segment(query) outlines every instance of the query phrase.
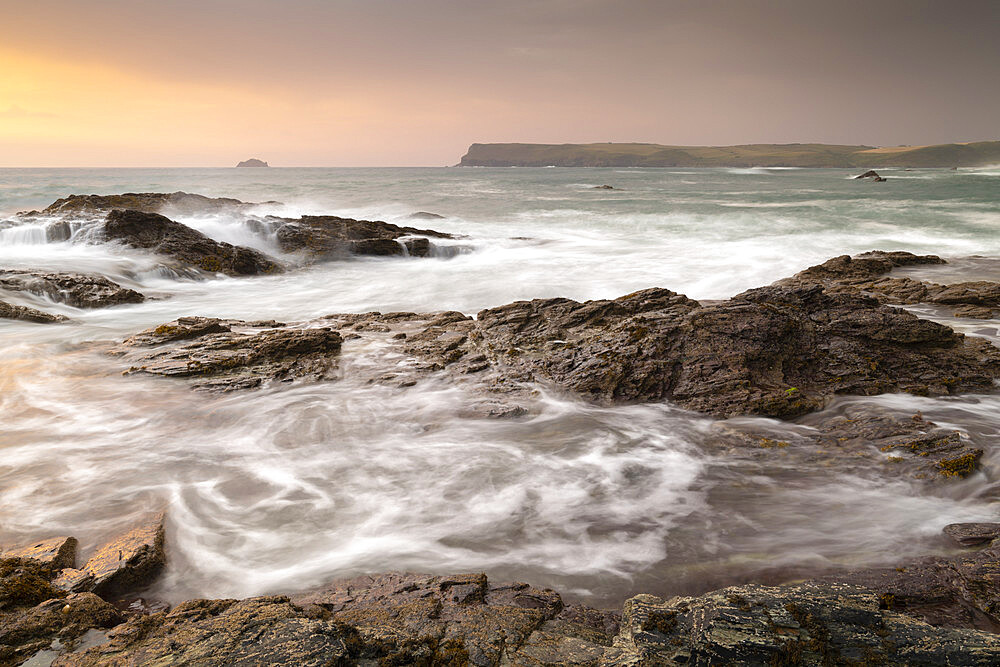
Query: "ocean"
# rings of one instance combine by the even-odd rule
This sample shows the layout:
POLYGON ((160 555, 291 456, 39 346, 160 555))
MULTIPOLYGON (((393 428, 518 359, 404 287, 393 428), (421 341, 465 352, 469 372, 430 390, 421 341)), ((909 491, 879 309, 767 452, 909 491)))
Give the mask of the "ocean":
MULTIPOLYGON (((442 573, 472 570, 555 588, 594 606, 613 605, 634 593, 695 593, 746 580, 776 581, 845 566, 882 564, 949 549, 939 534, 947 522, 996 520, 1000 463, 1000 395, 936 398, 895 395, 839 398, 823 412, 839 415, 861 401, 901 415, 916 413, 964 433, 985 451, 981 473, 936 487, 866 471, 822 468, 722 453, 708 445, 724 422, 665 404, 597 406, 541 388, 530 417, 502 420, 470 417, 462 409, 472 398, 439 377, 403 389, 360 382, 349 371, 380 350, 354 349, 339 381, 222 395, 193 392, 178 380, 120 376, 121 366, 103 352, 108 343, 184 315, 299 321, 339 312, 477 310, 523 299, 560 296, 580 300, 611 298, 656 285, 709 301, 765 285, 834 256, 876 249, 938 254, 954 262, 909 273, 941 282, 1000 278, 1000 169, 882 170, 886 183, 853 180, 848 170, 483 168, 271 169, 0 169, 0 267, 100 273, 151 298, 142 304, 86 311, 9 294, 2 298, 70 316, 71 325, 43 325, 0 320, 0 544, 70 533, 85 552, 151 510, 168 508, 168 567, 153 594, 173 603, 191 597, 236 597, 309 588, 334 578, 395 570, 442 573), (329 214, 425 227, 459 235, 443 255, 430 258, 361 258, 325 263, 270 277, 193 280, 166 270, 155 257, 98 241, 91 222, 79 221, 69 242, 48 243, 43 220, 12 217, 72 194, 180 191, 263 203, 257 211, 276 215, 329 214), (442 219, 412 220, 418 210, 442 215, 442 219)), ((235 214, 174 217, 214 238, 280 255, 275 244, 235 214)), ((914 311, 999 343, 998 321, 956 320, 928 307, 913 307, 914 311)), ((760 418, 729 420, 775 434, 810 427, 760 418)))

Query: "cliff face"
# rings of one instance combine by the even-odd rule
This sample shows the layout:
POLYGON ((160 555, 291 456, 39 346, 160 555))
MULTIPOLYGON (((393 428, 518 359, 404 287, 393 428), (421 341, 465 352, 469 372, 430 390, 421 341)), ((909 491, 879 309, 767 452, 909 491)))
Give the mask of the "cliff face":
POLYGON ((480 166, 503 167, 514 166, 625 167, 770 167, 857 168, 879 166, 917 167, 972 167, 1000 163, 1000 141, 961 144, 880 148, 858 145, 798 144, 756 144, 718 147, 696 146, 670 146, 634 143, 570 144, 472 144, 459 166, 480 166))

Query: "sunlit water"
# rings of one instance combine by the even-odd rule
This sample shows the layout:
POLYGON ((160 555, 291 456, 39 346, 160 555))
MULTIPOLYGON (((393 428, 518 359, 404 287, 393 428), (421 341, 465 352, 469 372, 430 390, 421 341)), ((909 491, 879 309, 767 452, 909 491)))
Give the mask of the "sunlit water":
MULTIPOLYGON (((0 170, 0 219, 74 193, 178 190, 257 201, 280 200, 259 210, 282 215, 328 213, 427 227, 462 235, 463 252, 450 259, 361 259, 329 263, 265 278, 183 280, 138 251, 94 242, 91 222, 76 221, 71 242, 45 243, 45 221, 0 224, 0 266, 102 273, 153 298, 143 304, 88 312, 13 293, 0 298, 65 314, 74 322, 61 326, 0 322, 0 544, 64 533, 79 537, 84 553, 152 509, 168 508, 169 567, 156 593, 174 602, 193 595, 236 596, 305 588, 335 577, 399 569, 436 572, 485 570, 493 576, 550 585, 593 604, 614 604, 636 590, 670 595, 751 579, 770 580, 846 565, 874 564, 949 549, 939 536, 942 525, 959 520, 996 520, 1000 396, 990 395, 937 399, 897 396, 841 400, 827 408, 834 415, 860 400, 905 415, 915 412, 966 433, 986 453, 981 474, 934 488, 861 470, 811 469, 774 459, 719 453, 717 422, 664 404, 603 408, 542 391, 532 416, 511 421, 469 418, 472 395, 436 376, 405 389, 368 384, 351 373, 386 351, 347 343, 340 381, 217 396, 191 392, 182 381, 120 376, 120 362, 100 352, 106 343, 185 314, 292 321, 338 312, 458 310, 469 313, 518 299, 557 296, 585 299, 613 297, 657 285, 698 298, 723 298, 791 274, 831 256, 881 248, 968 258, 926 276, 935 280, 1000 279, 1000 171, 886 170, 887 183, 857 182, 842 170, 496 169, 208 169, 204 170, 0 170), (442 220, 409 220, 415 210, 445 215, 442 220)), ((217 239, 278 253, 271 241, 232 215, 177 218, 217 239)), ((931 308, 916 309, 971 334, 999 340, 997 321, 956 321, 931 308)), ((811 427, 745 418, 737 423, 780 434, 811 427)))

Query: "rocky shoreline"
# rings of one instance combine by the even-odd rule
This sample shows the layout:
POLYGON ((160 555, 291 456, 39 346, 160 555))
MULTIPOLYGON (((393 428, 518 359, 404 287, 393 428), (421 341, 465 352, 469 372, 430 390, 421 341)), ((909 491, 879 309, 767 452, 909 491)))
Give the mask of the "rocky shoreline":
MULTIPOLYGON (((482 572, 447 575, 386 573, 333 582, 319 589, 238 600, 190 600, 170 608, 156 601, 136 602, 168 563, 167 518, 161 514, 78 561, 74 537, 56 537, 3 549, 0 565, 0 665, 218 664, 631 665, 716 664, 998 664, 1000 654, 1000 524, 954 524, 944 532, 968 552, 957 558, 932 557, 887 568, 850 571, 778 586, 740 585, 689 597, 632 596, 619 611, 565 603, 559 593, 522 583, 494 584, 482 572)), ((430 378, 472 389, 479 398, 472 410, 479 417, 513 420, 531 413, 531 397, 542 389, 601 405, 664 402, 716 417, 762 416, 785 420, 805 420, 838 397, 903 392, 926 397, 995 391, 1000 375, 1000 348, 895 306, 927 303, 951 309, 956 317, 991 318, 1000 310, 1000 283, 985 281, 939 284, 891 274, 898 268, 946 263, 935 255, 874 251, 851 257, 845 255, 724 301, 700 302, 660 287, 586 303, 557 298, 520 301, 468 315, 456 312, 339 313, 299 322, 252 321, 188 315, 101 347, 122 375, 151 375, 209 392, 251 391, 272 385, 338 381, 347 371, 368 382, 406 389, 430 378), (375 362, 360 369, 342 362, 361 347, 376 351, 375 362)), ((445 232, 328 216, 260 217, 244 202, 177 193, 73 196, 24 217, 94 216, 101 240, 160 255, 164 262, 205 278, 217 274, 249 278, 357 255, 428 257, 435 254, 433 241, 457 238, 445 232), (233 210, 273 236, 284 257, 218 242, 163 214, 200 208, 233 210)), ((961 432, 926 420, 859 408, 780 441, 733 423, 718 427, 710 446, 764 458, 779 454, 801 466, 866 467, 935 487, 975 474, 984 451, 961 432)), ((90 309, 140 303, 146 296, 98 275, 0 269, 0 292, 90 309)), ((43 323, 66 322, 67 317, 0 300, 0 317, 43 323)))
POLYGON ((565 602, 558 592, 518 582, 494 584, 483 572, 446 575, 391 573, 336 580, 316 590, 243 599, 191 599, 173 607, 136 597, 157 578, 166 561, 163 514, 100 547, 78 570, 74 537, 53 538, 3 552, 0 562, 0 665, 275 664, 318 665, 596 665, 774 664, 991 665, 1000 660, 1000 539, 1000 524, 953 524, 944 529, 959 545, 981 547, 956 558, 926 558, 889 568, 857 570, 782 586, 739 585, 696 596, 665 599, 643 593, 628 599, 620 610, 602 610, 565 602))

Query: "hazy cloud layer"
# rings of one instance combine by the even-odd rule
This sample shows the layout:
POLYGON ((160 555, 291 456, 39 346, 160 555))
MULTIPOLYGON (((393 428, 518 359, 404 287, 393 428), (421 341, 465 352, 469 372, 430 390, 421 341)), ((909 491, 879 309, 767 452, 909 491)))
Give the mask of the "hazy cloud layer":
POLYGON ((1000 3, 993 1, 852 0, 832 2, 780 1, 559 0, 453 1, 206 0, 81 2, 40 0, 30 4, 0 0, 0 109, 27 108, 47 121, 0 114, 0 158, 7 164, 62 164, 60 146, 73 147, 71 162, 129 164, 227 164, 253 153, 280 165, 453 164, 472 141, 640 141, 687 144, 814 141, 886 145, 1000 138, 997 110, 1000 106, 1000 3), (89 144, 105 146, 100 159, 86 160, 89 144))

